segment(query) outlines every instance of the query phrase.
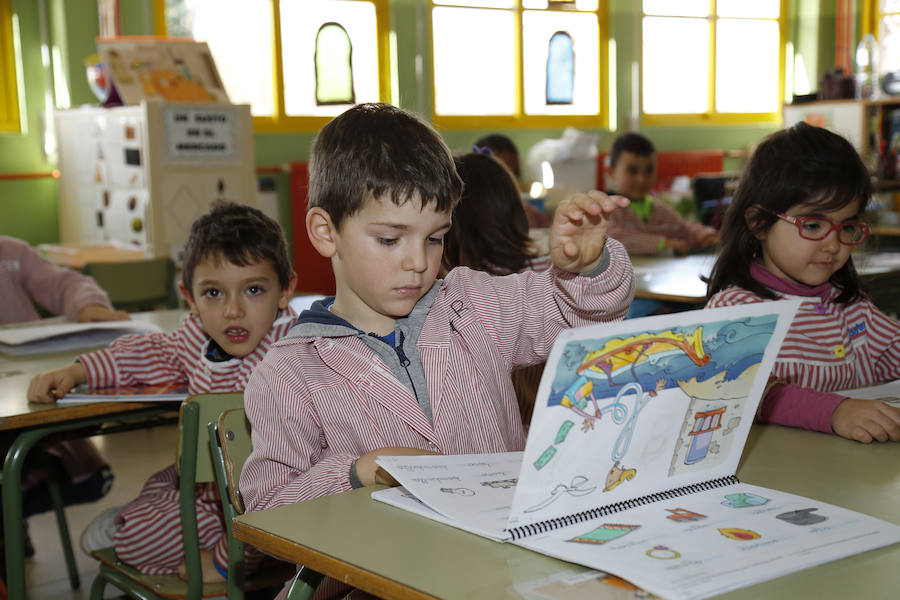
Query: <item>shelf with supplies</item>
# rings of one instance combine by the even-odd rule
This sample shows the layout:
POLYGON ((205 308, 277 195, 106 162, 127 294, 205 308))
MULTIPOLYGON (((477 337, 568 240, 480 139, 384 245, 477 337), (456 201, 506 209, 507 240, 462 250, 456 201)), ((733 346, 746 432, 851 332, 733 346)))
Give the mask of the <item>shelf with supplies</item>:
POLYGON ((900 155, 900 96, 884 96, 876 99, 858 100, 851 99, 818 101, 785 105, 783 109, 783 126, 788 127, 800 121, 829 129, 846 137, 858 150, 865 163, 877 177, 876 189, 900 189, 900 171, 897 167, 897 159, 900 155), (892 163, 884 159, 890 156, 892 148, 896 157, 892 163))

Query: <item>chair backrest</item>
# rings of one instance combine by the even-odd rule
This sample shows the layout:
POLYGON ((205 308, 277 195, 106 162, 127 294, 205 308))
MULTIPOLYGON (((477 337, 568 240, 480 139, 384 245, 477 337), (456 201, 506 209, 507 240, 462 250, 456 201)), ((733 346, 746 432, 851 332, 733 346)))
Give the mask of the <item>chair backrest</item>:
POLYGON ((231 409, 243 407, 243 392, 226 392, 193 395, 182 403, 179 418, 179 431, 175 465, 180 475, 185 476, 184 470, 190 467, 193 472, 187 474, 196 483, 216 482, 212 456, 208 445, 204 443, 208 435, 208 424, 216 421, 222 412, 231 409), (193 461, 193 466, 186 461, 186 457, 193 461))
POLYGON ((242 514, 246 511, 238 486, 241 471, 252 449, 250 433, 250 424, 242 407, 225 411, 219 417, 217 425, 217 434, 221 451, 228 496, 237 514, 242 514))
POLYGON ((92 277, 108 294, 112 303, 116 308, 133 311, 151 309, 161 306, 168 308, 178 308, 178 299, 175 290, 175 263, 169 258, 156 258, 136 261, 116 262, 88 262, 82 268, 83 273, 92 277))

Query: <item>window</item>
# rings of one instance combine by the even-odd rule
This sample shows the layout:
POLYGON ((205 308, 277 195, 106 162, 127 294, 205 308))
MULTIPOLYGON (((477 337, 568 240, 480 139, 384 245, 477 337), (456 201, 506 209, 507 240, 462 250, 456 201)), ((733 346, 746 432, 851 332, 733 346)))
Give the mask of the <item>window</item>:
POLYGON ((601 100, 606 84, 606 2, 599 0, 432 0, 432 38, 434 122, 441 127, 470 128, 510 126, 595 126, 605 122, 606 105, 601 100))
POLYGON ((870 0, 870 4, 874 4, 874 10, 866 6, 870 14, 875 14, 875 32, 880 46, 878 71, 881 75, 900 70, 900 0, 870 0))
POLYGON ((15 20, 10 8, 10 0, 0 0, 0 132, 21 132, 19 109, 15 46, 14 40, 15 20))
POLYGON ((784 5, 782 0, 757 0, 751 3, 740 0, 643 0, 642 35, 642 99, 644 124, 661 124, 709 122, 774 122, 780 120, 780 102, 783 92, 784 5))
POLYGON ((208 42, 232 103, 250 103, 256 130, 316 130, 355 102, 390 101, 388 63, 387 0, 155 0, 165 3, 165 34, 187 36, 208 42))

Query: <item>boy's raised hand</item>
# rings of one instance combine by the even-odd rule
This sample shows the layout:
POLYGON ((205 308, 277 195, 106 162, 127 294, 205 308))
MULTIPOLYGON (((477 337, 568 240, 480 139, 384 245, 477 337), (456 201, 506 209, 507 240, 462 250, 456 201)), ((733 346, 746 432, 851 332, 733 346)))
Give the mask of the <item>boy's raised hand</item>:
POLYGON ((608 225, 608 216, 614 211, 628 206, 629 200, 621 196, 608 196, 602 192, 595 190, 589 192, 576 194, 562 201, 556 209, 550 232, 550 253, 555 266, 566 271, 577 273, 589 272, 599 264, 606 241, 608 225))
POLYGON ((27 392, 27 398, 28 402, 45 403, 52 403, 61 398, 76 385, 87 381, 87 374, 84 366, 79 362, 64 368, 39 374, 31 379, 27 392))
POLYGON ((865 443, 895 441, 900 441, 900 409, 880 400, 852 398, 846 398, 834 410, 831 420, 832 429, 836 434, 846 438, 865 443))

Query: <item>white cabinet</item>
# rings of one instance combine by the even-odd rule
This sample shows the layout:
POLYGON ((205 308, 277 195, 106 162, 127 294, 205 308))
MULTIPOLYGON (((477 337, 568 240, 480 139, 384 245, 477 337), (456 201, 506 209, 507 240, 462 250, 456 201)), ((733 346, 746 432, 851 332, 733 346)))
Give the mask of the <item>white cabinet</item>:
POLYGON ((219 198, 257 206, 257 186, 254 167, 252 119, 248 105, 197 103, 144 102, 140 105, 110 108, 88 107, 56 112, 56 121, 60 152, 59 205, 60 239, 62 243, 96 243, 117 241, 144 247, 147 257, 171 257, 177 260, 194 219, 207 211, 211 203, 219 198))

